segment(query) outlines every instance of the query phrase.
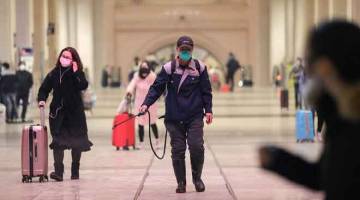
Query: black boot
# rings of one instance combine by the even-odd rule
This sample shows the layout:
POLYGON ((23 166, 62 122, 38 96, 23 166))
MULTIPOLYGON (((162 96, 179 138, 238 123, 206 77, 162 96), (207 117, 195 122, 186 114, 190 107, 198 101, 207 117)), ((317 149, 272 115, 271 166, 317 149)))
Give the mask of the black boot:
POLYGON ((80 163, 74 163, 73 161, 71 169, 71 180, 78 180, 79 178, 79 169, 80 163))
POLYGON ((50 173, 50 178, 55 180, 59 182, 63 181, 64 166, 63 163, 56 163, 54 164, 55 172, 50 173))
POLYGON ((196 191, 199 192, 204 192, 205 190, 205 186, 201 178, 203 166, 204 160, 204 155, 200 155, 198 156, 191 156, 191 160, 192 172, 193 182, 195 186, 196 191))
POLYGON ((176 191, 176 193, 185 193, 186 191, 186 171, 185 160, 173 160, 173 165, 174 171, 177 181, 178 185, 176 191))

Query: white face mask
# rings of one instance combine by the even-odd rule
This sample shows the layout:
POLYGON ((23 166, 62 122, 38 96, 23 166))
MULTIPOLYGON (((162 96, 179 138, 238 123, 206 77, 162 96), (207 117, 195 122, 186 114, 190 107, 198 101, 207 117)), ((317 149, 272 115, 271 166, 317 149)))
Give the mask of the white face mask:
POLYGON ((61 57, 60 56, 60 60, 59 60, 62 66, 65 67, 69 67, 71 64, 72 60, 67 58, 61 57))
POLYGON ((26 66, 23 64, 22 63, 19 67, 20 70, 26 70, 26 66))

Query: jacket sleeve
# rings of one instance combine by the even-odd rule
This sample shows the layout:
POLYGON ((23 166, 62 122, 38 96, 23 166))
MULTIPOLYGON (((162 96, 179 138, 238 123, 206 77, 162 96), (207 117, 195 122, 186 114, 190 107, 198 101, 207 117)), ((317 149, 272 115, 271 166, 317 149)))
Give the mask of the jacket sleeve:
POLYGON ((292 154, 282 149, 274 147, 272 151, 273 158, 269 166, 265 166, 265 169, 272 171, 294 182, 309 188, 313 190, 321 190, 320 177, 320 166, 321 158, 319 162, 312 163, 308 162, 298 156, 292 154))
POLYGON ((31 73, 29 73, 29 87, 30 89, 33 85, 33 77, 31 73))
POLYGON ((207 71, 207 67, 205 67, 204 71, 201 73, 200 78, 201 89, 202 95, 202 99, 204 103, 205 114, 206 113, 212 113, 212 91, 211 84, 209 78, 208 72, 207 71))
POLYGON ((138 79, 136 75, 135 75, 130 82, 126 89, 126 92, 133 94, 134 94, 135 88, 136 90, 136 86, 138 79))
POLYGON ((72 73, 74 74, 72 75, 74 79, 75 85, 76 88, 80 91, 87 89, 88 85, 88 82, 85 77, 85 73, 83 71, 77 70, 77 71, 72 73))
POLYGON ((49 94, 53 88, 52 87, 52 83, 51 79, 52 73, 51 71, 45 78, 40 87, 38 93, 37 101, 39 102, 42 101, 46 101, 49 95, 49 94))
POLYGON ((162 95, 165 90, 165 89, 170 77, 169 75, 163 67, 161 71, 156 78, 154 83, 152 84, 146 97, 142 105, 145 105, 149 107, 154 103, 155 103, 158 98, 162 95))

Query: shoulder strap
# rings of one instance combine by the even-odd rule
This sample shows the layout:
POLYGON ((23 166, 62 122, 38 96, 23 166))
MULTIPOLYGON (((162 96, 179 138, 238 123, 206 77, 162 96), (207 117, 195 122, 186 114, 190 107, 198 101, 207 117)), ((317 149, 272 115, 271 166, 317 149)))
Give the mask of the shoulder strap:
POLYGON ((175 59, 171 61, 171 76, 175 73, 176 69, 176 60, 175 59))
POLYGON ((194 59, 194 60, 196 67, 196 68, 199 73, 200 76, 201 73, 201 67, 199 61, 196 59, 194 59))

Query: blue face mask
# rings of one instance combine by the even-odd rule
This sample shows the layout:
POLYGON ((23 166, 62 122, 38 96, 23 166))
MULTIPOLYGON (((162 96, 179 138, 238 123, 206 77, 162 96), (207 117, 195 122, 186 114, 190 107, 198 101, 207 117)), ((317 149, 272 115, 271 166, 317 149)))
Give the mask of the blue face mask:
POLYGON ((179 56, 181 60, 185 61, 189 61, 190 60, 192 56, 190 52, 191 51, 180 51, 179 56))

